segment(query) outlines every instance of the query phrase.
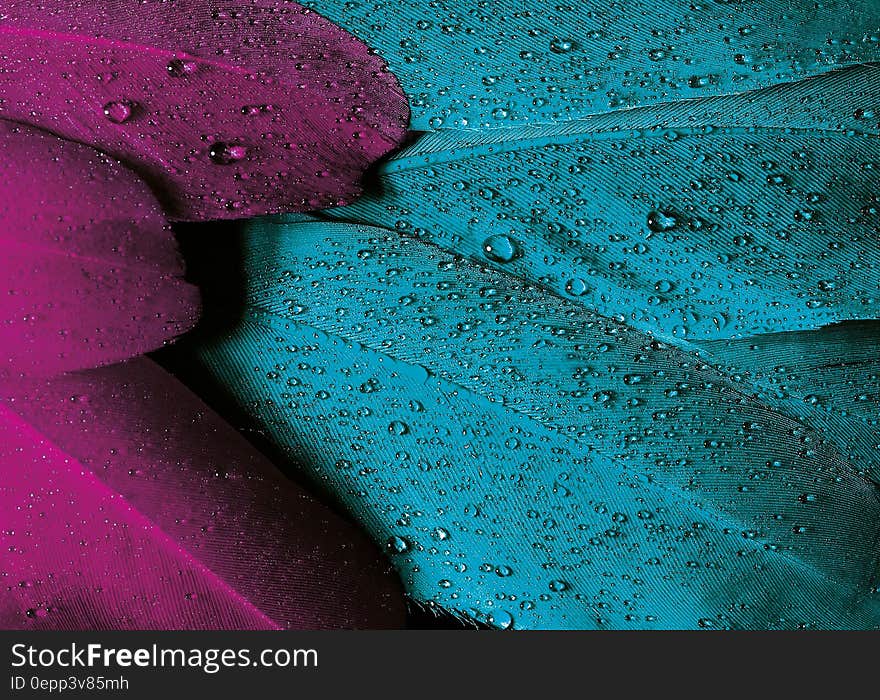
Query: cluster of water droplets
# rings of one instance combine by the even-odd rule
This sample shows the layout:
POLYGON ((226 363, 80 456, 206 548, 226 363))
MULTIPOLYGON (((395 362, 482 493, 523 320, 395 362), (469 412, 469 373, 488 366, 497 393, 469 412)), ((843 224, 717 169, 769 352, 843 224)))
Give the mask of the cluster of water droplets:
MULTIPOLYGON (((800 558, 824 571, 847 548, 849 561, 870 562, 863 539, 851 533, 867 525, 843 503, 859 490, 858 481, 823 435, 744 396, 734 383, 698 358, 531 285, 413 239, 372 231, 305 223, 281 228, 257 227, 243 247, 250 252, 249 269, 260 271, 250 283, 251 316, 232 337, 220 339, 202 351, 209 364, 229 364, 246 378, 239 399, 290 458, 332 489, 385 547, 413 596, 499 627, 569 626, 626 627, 794 625, 761 597, 769 586, 800 624, 822 626, 823 618, 783 582, 791 580, 786 561, 800 558), (236 346, 260 348, 242 363, 236 346), (854 520, 828 519, 839 508, 854 520), (729 577, 740 580, 734 601, 729 577)), ((834 574, 844 592, 862 575, 859 566, 834 574)), ((508 250, 497 238, 483 247, 479 255, 508 250)))
POLYGON ((321 208, 351 201, 360 189, 359 176, 372 162, 392 148, 403 135, 407 116, 404 98, 382 62, 354 37, 298 6, 273 10, 255 6, 246 12, 194 13, 189 27, 169 27, 179 9, 163 3, 142 3, 143 26, 121 26, 117 17, 102 17, 101 8, 81 7, 69 9, 76 32, 65 25, 49 53, 38 49, 31 30, 51 31, 62 13, 33 14, 32 9, 15 1, 4 17, 10 68, 0 78, 3 117, 46 129, 62 137, 84 142, 125 161, 154 187, 170 215, 179 219, 238 218, 281 211, 321 208), (97 35, 114 41, 94 43, 97 35))
POLYGON ((872 318, 880 298, 878 255, 873 240, 880 225, 870 176, 874 169, 876 121, 861 119, 832 92, 834 80, 846 82, 857 91, 862 114, 871 112, 880 95, 867 67, 833 78, 803 81, 782 99, 777 92, 604 116, 563 125, 512 130, 491 138, 429 136, 388 164, 380 174, 383 194, 338 211, 340 217, 384 226, 490 264, 658 336, 688 342, 812 328, 845 319, 872 318), (738 127, 739 115, 767 104, 766 126, 738 127), (643 124, 705 122, 705 126, 632 128, 643 124), (783 128, 789 120, 823 131, 783 128), (839 120, 848 128, 835 132, 823 123, 839 120), (830 162, 835 164, 832 180, 826 174, 830 162))
POLYGON ((750 3, 747 8, 731 2, 695 3, 677 0, 660 4, 645 2, 616 2, 601 6, 544 0, 525 9, 510 2, 492 2, 439 0, 429 3, 350 0, 337 5, 307 4, 363 39, 386 59, 411 99, 414 129, 483 128, 530 122, 545 122, 652 103, 749 90, 821 72, 829 66, 874 60, 880 55, 880 35, 865 32, 865 27, 877 27, 877 7, 871 0, 861 0, 843 12, 827 2, 814 8, 781 6, 771 2, 750 3), (450 47, 454 47, 455 60, 449 60, 450 47))

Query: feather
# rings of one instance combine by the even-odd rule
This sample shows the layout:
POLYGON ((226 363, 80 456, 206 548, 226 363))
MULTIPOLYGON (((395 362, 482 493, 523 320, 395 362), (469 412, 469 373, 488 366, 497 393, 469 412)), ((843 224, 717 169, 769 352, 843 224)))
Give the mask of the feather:
MULTIPOLYGON (((452 122, 482 129, 434 130, 379 167, 372 192, 357 203, 313 218, 296 215, 249 223, 230 243, 241 258, 243 291, 234 289, 197 246, 191 250, 215 320, 163 358, 207 394, 220 387, 228 410, 242 412, 274 443, 288 468, 326 486, 377 542, 385 543, 413 599, 502 628, 876 628, 880 625, 876 427, 876 391, 853 392, 859 380, 876 381, 877 360, 870 347, 880 285, 872 175, 878 156, 880 73, 875 65, 827 68, 876 58, 876 44, 841 18, 831 24, 854 39, 829 41, 819 61, 786 60, 827 37, 826 27, 810 19, 785 32, 778 22, 754 22, 768 71, 720 71, 718 80, 682 87, 682 74, 718 63, 713 43, 651 72, 637 90, 624 60, 611 62, 592 102, 583 89, 556 92, 550 106, 526 104, 539 73, 504 69, 486 92, 472 78, 494 70, 479 61, 448 67, 455 90, 428 79, 440 42, 419 45, 425 60, 399 72, 421 129, 452 122), (510 123, 568 117, 557 123, 486 129, 499 106, 510 123), (853 360, 833 361, 852 343, 853 360), (784 371, 768 377, 769 363, 779 361, 784 371), (243 292, 243 310, 229 295, 243 292)), ((400 37, 401 21, 386 31, 375 5, 353 8, 379 28, 365 38, 382 50, 379 36, 400 37)), ((550 86, 573 68, 544 71, 550 86)), ((754 57, 759 43, 746 31, 740 35, 754 57)), ((712 33, 719 24, 702 18, 694 24, 712 33)), ((729 19, 730 8, 715 4, 708 10, 729 19)), ((497 14, 500 35, 514 35, 497 14)), ((387 51, 392 69, 401 54, 387 51)))
POLYGON ((872 175, 880 155, 880 67, 870 63, 752 92, 623 111, 550 126, 430 134, 385 164, 377 174, 376 193, 353 206, 326 212, 333 219, 384 225, 483 262, 676 345, 698 351, 728 377, 744 377, 762 401, 811 426, 842 451, 860 472, 880 481, 875 391, 877 363, 869 331, 825 330, 828 324, 877 318, 880 295, 880 221, 872 175), (756 367, 782 367, 787 374, 795 363, 798 378, 787 376, 783 392, 756 367), (842 368, 828 369, 847 348, 854 358, 842 368))
POLYGON ((866 64, 750 93, 622 111, 554 125, 468 132, 440 131, 425 137, 381 166, 374 194, 349 207, 327 212, 332 218, 396 229, 493 266, 663 338, 688 343, 784 331, 808 330, 842 320, 875 318, 880 298, 880 223, 872 174, 880 153, 880 87, 880 67, 866 64))
POLYGON ((820 3, 804 0, 723 0, 695 3, 689 0, 590 2, 538 1, 525 6, 506 0, 434 0, 428 3, 417 0, 322 0, 307 4, 370 44, 386 60, 410 97, 413 129, 475 128, 567 120, 605 111, 722 94, 743 92, 826 72, 833 67, 880 60, 880 4, 874 0, 830 0, 820 3))
POLYGON ((704 357, 726 375, 746 383, 761 402, 781 410, 816 429, 838 446, 852 464, 876 483, 880 483, 878 408, 880 404, 880 358, 877 351, 877 340, 880 335, 880 323, 876 321, 842 323, 811 332, 773 333, 746 339, 707 341, 701 345, 704 357))
MULTIPOLYGON (((880 509, 876 488, 820 432, 755 398, 750 390, 705 362, 696 351, 671 345, 526 281, 419 240, 379 228, 313 221, 263 222, 252 223, 234 244, 243 254, 245 311, 214 332, 208 329, 170 350, 178 367, 208 374, 282 451, 290 465, 328 487, 377 542, 386 542, 409 593, 419 601, 471 615, 498 628, 860 628, 880 625, 880 601, 876 595, 880 509)), ((215 307, 229 280, 211 265, 195 273, 215 307)))
POLYGON ((198 313, 198 290, 183 281, 183 266, 174 237, 155 198, 143 182, 113 159, 80 144, 64 141, 38 130, 0 122, 0 147, 4 155, 0 169, 0 243, 4 252, 0 267, 5 292, 0 296, 0 346, 3 350, 0 378, 5 382, 25 376, 46 376, 64 371, 112 363, 155 349, 193 325, 198 313))
POLYGON ((122 364, 68 375, 22 389, 0 406, 0 511, 3 523, 0 571, 8 591, 0 600, 0 628, 9 629, 258 629, 400 626, 404 609, 398 585, 365 537, 287 480, 231 428, 172 377, 143 357, 122 364))
POLYGON ((878 284, 876 199, 870 183, 878 156, 880 97, 880 7, 875 2, 699 4, 674 1, 660 5, 547 5, 516 12, 500 3, 346 3, 320 10, 363 38, 386 58, 412 101, 414 128, 430 132, 379 167, 369 196, 316 218, 289 216, 251 223, 230 244, 240 252, 246 307, 223 301, 230 278, 208 264, 199 276, 219 322, 163 355, 194 384, 216 388, 276 445, 289 469, 325 486, 391 555, 412 598, 501 628, 875 628, 880 626, 877 546, 880 530, 873 398, 810 399, 877 375, 866 339, 863 366, 829 359, 876 316, 878 284), (784 387, 765 371, 777 356, 784 365, 784 387), (814 359, 798 357, 797 335, 817 351, 814 359))
POLYGON ((383 62, 354 37, 296 3, 258 0, 223 9, 205 0, 162 1, 100 0, 73 4, 56 0, 8 0, 3 6, 0 33, 4 71, 0 72, 0 117, 41 127, 63 137, 92 145, 128 163, 153 186, 170 216, 175 219, 240 218, 264 213, 310 209, 351 201, 359 192, 362 170, 395 146, 404 135, 408 114, 405 98, 383 62))

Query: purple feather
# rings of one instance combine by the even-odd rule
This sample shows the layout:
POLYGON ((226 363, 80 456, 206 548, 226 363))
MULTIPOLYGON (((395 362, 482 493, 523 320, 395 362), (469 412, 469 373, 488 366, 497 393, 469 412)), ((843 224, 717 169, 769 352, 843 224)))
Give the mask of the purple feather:
POLYGON ((409 115, 405 96, 383 62, 354 37, 299 4, 253 0, 227 12, 204 0, 157 1, 103 0, 84 2, 11 0, 4 3, 0 42, 4 70, 0 74, 0 118, 25 122, 69 139, 92 145, 126 162, 151 184, 171 218, 182 220, 240 218, 276 212, 307 210, 350 202, 359 194, 363 170, 402 141, 409 115))
POLYGON ((0 574, 9 592, 0 599, 0 629, 198 629, 371 628, 400 626, 403 620, 403 595, 388 566, 364 536, 283 477, 237 433, 176 380, 146 358, 139 358, 120 365, 67 375, 28 389, 0 406, 0 522, 0 574))
POLYGON ((0 148, 4 154, 0 164, 0 276, 3 286, 0 302, 0 379, 6 382, 25 376, 44 376, 116 362, 154 349, 193 326, 198 314, 198 290, 183 281, 183 267, 173 235, 154 196, 142 181, 113 159, 90 148, 32 129, 0 121, 0 148))

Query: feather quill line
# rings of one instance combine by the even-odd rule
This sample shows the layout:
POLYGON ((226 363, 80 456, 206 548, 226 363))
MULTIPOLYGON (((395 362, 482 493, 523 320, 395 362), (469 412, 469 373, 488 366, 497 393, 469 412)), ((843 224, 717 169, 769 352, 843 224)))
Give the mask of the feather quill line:
MULTIPOLYGON (((117 502, 122 501, 126 512, 136 524, 141 526, 152 535, 160 546, 171 553, 174 558, 181 559, 219 586, 222 591, 240 603, 264 622, 267 628, 279 630, 284 629, 194 556, 160 528, 153 523, 117 492, 111 489, 90 469, 77 460, 69 457, 65 461, 68 471, 85 480, 90 489, 98 493, 108 494, 117 502), (75 469, 74 464, 80 468, 75 469)), ((67 455, 66 451, 50 440, 6 405, 0 403, 0 420, 16 428, 23 433, 32 435, 34 445, 49 445, 61 455, 67 455)))

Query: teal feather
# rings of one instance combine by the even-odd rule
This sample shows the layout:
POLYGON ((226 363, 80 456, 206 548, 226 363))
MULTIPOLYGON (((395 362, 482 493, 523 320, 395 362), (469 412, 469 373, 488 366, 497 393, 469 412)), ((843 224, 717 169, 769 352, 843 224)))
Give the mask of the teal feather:
POLYGON ((748 373, 764 401, 811 426, 835 444, 861 473, 880 479, 876 357, 872 330, 805 333, 840 321, 877 318, 880 295, 880 207, 873 182, 880 148, 880 67, 866 64, 755 92, 619 112, 555 125, 473 133, 437 132, 422 139, 378 169, 376 192, 350 207, 326 212, 333 219, 380 225, 474 258, 681 347, 702 351, 707 362, 719 363, 729 377, 748 373), (793 354, 801 365, 795 378, 786 379, 780 393, 773 377, 754 377, 753 366, 791 365, 793 354), (515 252, 508 261, 486 250, 487 243, 502 240, 515 252), (853 354, 845 369, 828 370, 847 350, 853 354))
POLYGON ((408 5, 352 2, 319 9, 382 53, 410 95, 415 129, 433 130, 376 169, 371 191, 355 205, 322 213, 254 220, 226 237, 213 231, 211 250, 192 245, 191 255, 213 322, 165 356, 183 376, 219 387, 246 425, 275 448, 282 462, 334 501, 386 547, 413 599, 502 628, 871 628, 880 626, 877 377, 880 207, 873 184, 880 157, 880 67, 859 62, 880 60, 880 5, 851 3, 725 3, 609 6, 601 11, 557 5, 516 14, 495 3, 408 5), (228 270, 211 266, 223 240, 240 254, 244 308, 237 308, 228 270))
POLYGON ((689 0, 621 0, 600 3, 538 0, 527 5, 506 0, 326 0, 306 4, 346 29, 376 50, 388 62, 410 99, 413 129, 463 128, 474 129, 514 124, 553 122, 639 106, 753 90, 822 73, 839 66, 880 60, 880 4, 873 0, 827 0, 820 3, 804 0, 714 0, 708 3, 689 0))
POLYGON ((880 362, 877 345, 880 334, 880 322, 849 322, 811 332, 774 333, 741 340, 711 341, 702 344, 705 355, 722 373, 747 385, 760 401, 811 426, 836 445, 853 467, 876 482, 880 482, 880 429, 878 425, 880 400, 880 362))
POLYGON ((320 222, 287 223, 254 222, 238 241, 245 255, 247 310, 233 327, 178 350, 225 388, 293 465, 328 492, 389 551, 412 597, 504 627, 696 628, 873 627, 880 623, 880 601, 875 593, 880 512, 876 489, 854 470, 840 451, 804 424, 769 407, 693 354, 586 310, 578 304, 420 241, 375 228, 320 222))
POLYGON ((378 171, 375 193, 348 207, 327 212, 330 217, 394 229, 488 263, 611 316, 665 338, 689 342, 781 331, 811 329, 842 320, 875 318, 880 300, 880 210, 874 180, 880 157, 880 68, 870 64, 752 93, 625 111, 554 125, 482 132, 438 132, 425 137, 384 164, 378 171), (493 241, 505 241, 512 255, 499 257, 483 249, 493 241), (878 115, 868 119, 855 116, 857 108, 878 115))

